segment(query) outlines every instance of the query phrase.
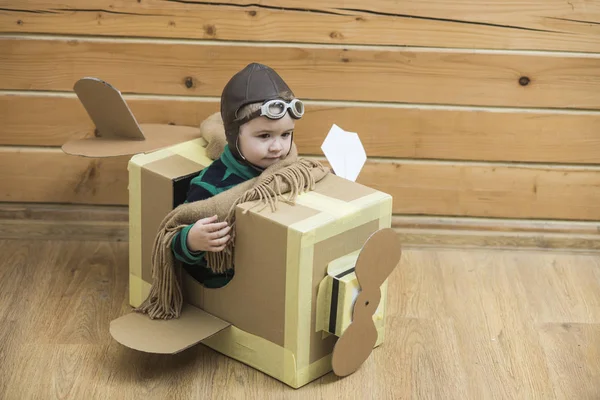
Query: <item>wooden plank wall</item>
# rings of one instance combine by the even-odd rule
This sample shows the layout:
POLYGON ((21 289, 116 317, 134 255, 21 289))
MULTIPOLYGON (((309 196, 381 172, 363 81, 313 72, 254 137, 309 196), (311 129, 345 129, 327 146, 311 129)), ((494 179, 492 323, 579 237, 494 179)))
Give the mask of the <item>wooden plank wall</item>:
POLYGON ((393 194, 396 217, 444 217, 451 221, 473 218, 525 221, 600 221, 600 1, 564 0, 466 0, 461 2, 406 0, 255 1, 229 0, 214 2, 195 0, 0 0, 0 202, 18 202, 127 205, 127 158, 89 159, 65 156, 58 147, 68 139, 89 134, 92 124, 72 92, 72 85, 82 76, 97 76, 121 89, 139 121, 195 125, 218 108, 218 97, 228 77, 252 60, 273 66, 307 104, 308 113, 294 136, 303 155, 322 155, 320 145, 333 122, 360 135, 370 159, 357 181, 393 194))

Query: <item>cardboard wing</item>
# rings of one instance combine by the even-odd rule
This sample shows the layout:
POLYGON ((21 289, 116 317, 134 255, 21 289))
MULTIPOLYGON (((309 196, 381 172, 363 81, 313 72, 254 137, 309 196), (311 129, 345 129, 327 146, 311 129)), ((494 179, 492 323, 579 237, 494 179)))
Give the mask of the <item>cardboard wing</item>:
POLYGON ((193 346, 226 328, 232 325, 192 305, 184 304, 180 318, 171 320, 152 320, 145 315, 133 312, 110 322, 110 333, 116 341, 130 348, 148 353, 173 354, 180 352, 193 346))

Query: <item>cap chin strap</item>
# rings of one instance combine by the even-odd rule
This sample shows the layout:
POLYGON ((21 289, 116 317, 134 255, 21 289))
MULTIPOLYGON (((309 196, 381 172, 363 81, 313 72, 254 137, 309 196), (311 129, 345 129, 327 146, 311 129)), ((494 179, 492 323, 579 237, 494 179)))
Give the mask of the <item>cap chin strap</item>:
MULTIPOLYGON (((238 134, 236 138, 235 146, 237 151, 237 153, 243 160, 247 165, 258 171, 264 171, 265 169, 257 166, 247 160, 241 151, 238 144, 239 142, 239 131, 238 134)), ((291 136, 290 147, 287 154, 286 153, 286 158, 290 153, 292 148, 293 138, 293 133, 292 131, 291 136)))
POLYGON ((239 142, 239 133, 238 136, 236 138, 236 144, 235 142, 237 152, 244 162, 244 163, 255 170, 262 172, 264 169, 260 167, 255 165, 247 160, 241 151, 238 144, 239 142))

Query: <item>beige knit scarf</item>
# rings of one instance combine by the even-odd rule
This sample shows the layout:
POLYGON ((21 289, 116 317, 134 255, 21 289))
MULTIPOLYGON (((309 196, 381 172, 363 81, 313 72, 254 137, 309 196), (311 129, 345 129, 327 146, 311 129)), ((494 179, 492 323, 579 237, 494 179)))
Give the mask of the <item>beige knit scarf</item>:
MULTIPOLYGON (((298 157, 297 148, 293 144, 289 156, 265 170, 258 176, 205 200, 180 205, 169 213, 163 220, 156 235, 151 259, 153 275, 153 280, 149 296, 135 311, 146 314, 152 319, 170 319, 179 317, 183 306, 183 299, 181 278, 182 270, 180 263, 171 253, 171 244, 174 236, 186 226, 194 223, 200 219, 216 215, 220 221, 227 221, 231 228, 231 238, 222 252, 206 252, 207 266, 216 273, 221 273, 233 267, 235 235, 235 210, 237 205, 247 202, 255 202, 252 208, 262 205, 262 209, 268 206, 275 212, 278 200, 292 204, 301 192, 313 190, 317 182, 331 171, 318 162, 298 157)), ((204 121, 201 127, 201 134, 208 143, 207 152, 211 159, 216 160, 223 151, 226 140, 220 115, 216 113, 204 121)))

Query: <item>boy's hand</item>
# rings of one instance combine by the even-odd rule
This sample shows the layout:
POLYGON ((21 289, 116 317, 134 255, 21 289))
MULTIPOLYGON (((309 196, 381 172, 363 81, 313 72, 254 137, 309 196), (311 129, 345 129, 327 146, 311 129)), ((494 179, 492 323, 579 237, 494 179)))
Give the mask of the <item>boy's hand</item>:
POLYGON ((194 224, 188 233, 187 240, 188 249, 195 252, 200 251, 208 251, 215 252, 222 251, 230 238, 229 232, 231 228, 226 222, 217 222, 217 215, 199 220, 194 224))

